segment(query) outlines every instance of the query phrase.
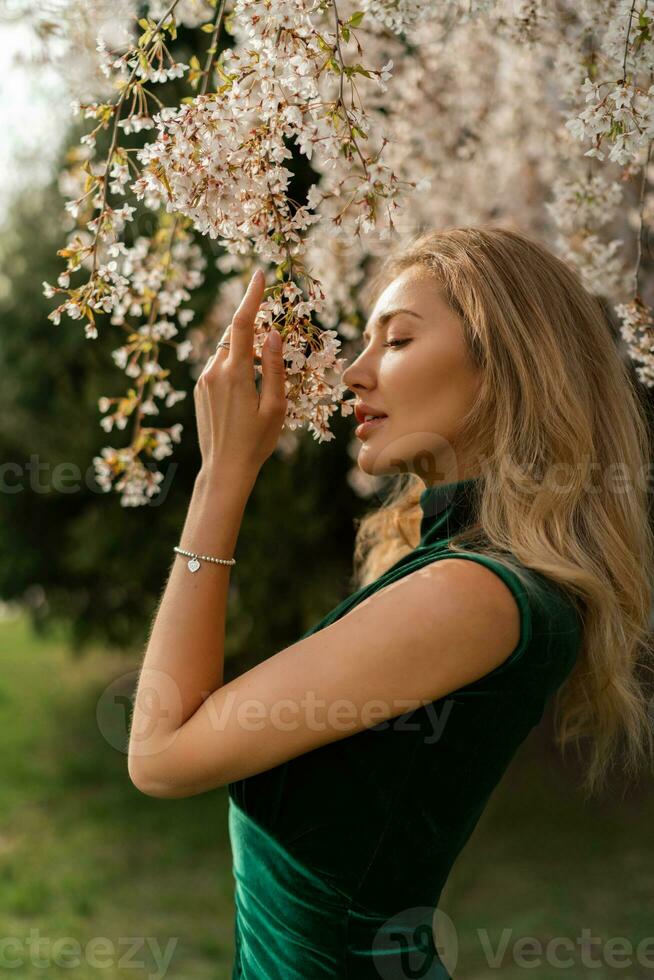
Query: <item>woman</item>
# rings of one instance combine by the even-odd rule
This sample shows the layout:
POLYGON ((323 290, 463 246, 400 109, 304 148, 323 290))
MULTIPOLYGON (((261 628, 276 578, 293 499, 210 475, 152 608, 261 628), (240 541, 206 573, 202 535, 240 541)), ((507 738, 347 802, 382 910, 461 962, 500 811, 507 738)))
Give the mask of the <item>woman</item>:
MULTIPOLYGON (((130 778, 153 796, 186 796, 227 784, 236 892, 234 979, 307 980, 424 977, 447 978, 456 958, 437 922, 437 902, 450 870, 520 744, 555 697, 558 742, 589 740, 586 792, 601 788, 622 739, 627 772, 652 759, 652 744, 641 668, 650 662, 648 625, 654 551, 647 510, 648 433, 638 401, 599 304, 564 263, 525 235, 499 228, 456 228, 424 235, 387 263, 374 284, 375 299, 362 351, 344 373, 360 421, 368 414, 380 419, 357 426, 361 470, 400 478, 384 505, 362 519, 355 544, 355 591, 294 644, 230 682, 221 682, 228 566, 212 564, 197 577, 176 563, 153 629, 140 682, 163 708, 154 719, 137 697, 130 746, 130 778)), ((264 285, 253 280, 231 326, 230 346, 220 348, 195 386, 202 464, 181 541, 190 555, 232 556, 245 503, 263 460, 274 448, 285 409, 282 355, 266 342, 261 402, 252 385, 252 328, 264 285)))

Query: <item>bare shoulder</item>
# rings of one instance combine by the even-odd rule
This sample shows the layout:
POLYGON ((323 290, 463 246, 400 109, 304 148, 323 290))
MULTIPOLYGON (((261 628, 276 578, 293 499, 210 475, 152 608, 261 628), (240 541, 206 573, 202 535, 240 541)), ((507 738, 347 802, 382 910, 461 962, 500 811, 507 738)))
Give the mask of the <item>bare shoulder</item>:
POLYGON ((497 623, 502 623, 509 628, 509 633, 518 641, 520 617, 516 600, 510 588, 495 571, 475 560, 467 558, 453 557, 441 559, 426 566, 427 577, 430 582, 435 582, 446 591, 449 600, 455 602, 462 611, 477 612, 477 619, 491 615, 497 623))
POLYGON ((390 633, 401 648, 418 652, 427 685, 424 696, 439 697, 446 686, 451 690, 477 679, 499 666, 517 648, 520 638, 520 611, 512 591, 496 572, 475 560, 454 557, 440 559, 402 578, 364 601, 359 608, 364 617, 366 604, 379 613, 378 630, 390 633), (445 673, 451 665, 451 680, 445 673))

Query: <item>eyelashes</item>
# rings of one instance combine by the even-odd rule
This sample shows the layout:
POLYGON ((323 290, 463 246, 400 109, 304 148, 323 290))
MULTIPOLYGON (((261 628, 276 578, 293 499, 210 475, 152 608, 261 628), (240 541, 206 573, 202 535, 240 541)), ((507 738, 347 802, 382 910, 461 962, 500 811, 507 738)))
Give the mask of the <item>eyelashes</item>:
MULTIPOLYGON (((389 348, 393 349, 401 347, 409 343, 411 339, 394 339, 382 344, 382 347, 389 348)), ((355 359, 359 358, 365 351, 368 346, 364 344, 355 354, 355 359)))

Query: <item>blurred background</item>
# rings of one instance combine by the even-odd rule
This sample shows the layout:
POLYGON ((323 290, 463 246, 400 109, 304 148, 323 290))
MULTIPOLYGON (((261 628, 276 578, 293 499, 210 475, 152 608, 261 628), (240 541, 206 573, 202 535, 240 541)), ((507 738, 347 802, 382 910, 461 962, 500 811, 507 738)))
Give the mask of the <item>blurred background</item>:
MULTIPOLYGON (((226 788, 185 800, 156 800, 140 794, 128 779, 123 731, 148 631, 168 573, 199 463, 190 397, 169 409, 170 423, 182 422, 186 436, 164 469, 164 491, 144 507, 122 508, 115 494, 101 493, 90 462, 106 441, 97 421, 97 400, 120 384, 110 354, 116 338, 106 331, 90 342, 70 319, 53 326, 41 282, 54 282, 63 267, 56 253, 63 243, 66 160, 82 131, 68 107, 71 98, 97 79, 93 38, 103 23, 118 32, 134 4, 41 5, 0 2, 0 513, 0 738, 3 775, 0 790, 0 974, 18 977, 170 976, 184 980, 231 977, 233 910, 226 788), (172 956, 165 972, 157 961, 172 956)), ((567 977, 654 976, 654 859, 651 843, 654 795, 650 781, 625 790, 619 771, 603 799, 585 805, 579 792, 580 760, 562 760, 554 747, 551 710, 523 746, 452 873, 440 905, 456 923, 460 944, 458 980, 480 980, 488 975, 483 936, 491 948, 530 935, 544 944, 555 935, 588 942, 587 966, 576 955, 567 977), (633 948, 650 938, 652 962, 610 967, 601 951, 620 937, 633 948)), ((321 446, 306 432, 295 433, 265 465, 247 508, 238 545, 239 564, 231 575, 226 680, 288 645, 349 593, 355 518, 380 501, 383 488, 357 474, 352 420, 333 417, 334 440, 321 446)), ((191 299, 198 325, 216 315, 212 300, 221 280, 216 242, 199 240, 208 260, 204 282, 191 299)), ((171 365, 174 386, 188 389, 205 350, 198 335, 194 361, 171 365)), ((305 157, 294 153, 294 196, 301 201, 315 176, 305 157)), ((184 60, 202 52, 202 33, 180 28, 177 44, 184 60)), ((522 976, 526 968, 513 962, 501 969, 504 980, 522 976)), ((532 976, 550 980, 550 967, 531 966, 532 976)), ((542 198, 535 198, 529 215, 544 213, 542 198)))

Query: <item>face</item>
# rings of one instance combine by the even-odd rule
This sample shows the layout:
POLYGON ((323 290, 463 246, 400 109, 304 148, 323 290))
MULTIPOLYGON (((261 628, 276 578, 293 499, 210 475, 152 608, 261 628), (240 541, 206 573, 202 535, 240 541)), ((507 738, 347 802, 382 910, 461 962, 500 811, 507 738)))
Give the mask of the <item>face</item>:
POLYGON ((367 325, 361 353, 344 372, 343 381, 356 395, 356 402, 363 402, 375 413, 384 413, 387 417, 368 426, 356 436, 360 439, 358 466, 373 476, 409 471, 417 474, 429 485, 476 475, 457 454, 457 441, 462 419, 472 405, 481 383, 481 373, 472 361, 465 345, 461 320, 446 304, 433 277, 421 267, 415 266, 406 270, 392 281, 378 298, 367 325))

